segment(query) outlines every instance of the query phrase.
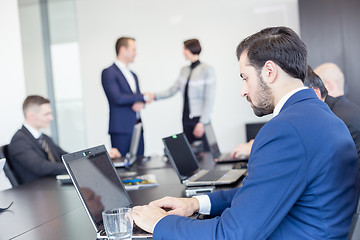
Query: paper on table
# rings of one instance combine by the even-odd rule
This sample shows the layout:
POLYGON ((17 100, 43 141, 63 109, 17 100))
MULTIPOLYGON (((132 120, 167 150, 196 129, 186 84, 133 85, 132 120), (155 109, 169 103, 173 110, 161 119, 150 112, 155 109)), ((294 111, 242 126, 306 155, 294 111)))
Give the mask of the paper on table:
POLYGON ((129 177, 125 177, 121 178, 122 182, 124 185, 126 190, 136 190, 140 188, 144 188, 157 186, 159 185, 156 179, 155 175, 151 174, 148 174, 144 175, 129 177))

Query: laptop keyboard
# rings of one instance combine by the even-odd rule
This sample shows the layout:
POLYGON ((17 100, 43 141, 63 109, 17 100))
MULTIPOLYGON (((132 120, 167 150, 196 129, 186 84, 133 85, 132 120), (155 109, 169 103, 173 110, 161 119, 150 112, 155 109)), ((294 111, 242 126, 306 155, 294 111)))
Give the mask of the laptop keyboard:
POLYGON ((220 171, 210 171, 198 179, 194 181, 196 182, 205 181, 215 181, 222 177, 227 171, 228 173, 228 170, 224 170, 220 171))
POLYGON ((133 234, 149 234, 149 233, 139 227, 134 223, 133 228, 133 234))

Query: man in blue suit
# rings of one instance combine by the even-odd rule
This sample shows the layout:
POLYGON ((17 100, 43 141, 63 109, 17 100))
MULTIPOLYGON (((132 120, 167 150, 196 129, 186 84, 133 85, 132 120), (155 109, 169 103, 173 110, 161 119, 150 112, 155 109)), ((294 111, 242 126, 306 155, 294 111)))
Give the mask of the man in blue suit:
POLYGON ((303 86, 307 67, 307 51, 305 45, 294 31, 284 26, 264 29, 240 42, 237 51, 243 83, 241 93, 249 102, 257 117, 272 113, 275 117, 262 127, 255 139, 249 159, 248 175, 243 181, 242 187, 226 191, 219 191, 206 195, 190 198, 174 198, 168 197, 152 202, 148 205, 134 208, 134 219, 137 225, 152 233, 155 239, 301 239, 346 239, 358 198, 358 182, 357 153, 354 144, 345 124, 333 114, 327 105, 317 98, 313 90, 303 86), (186 218, 196 212, 217 216, 206 220, 186 218), (171 208, 167 213, 161 208, 171 208))
MULTIPOLYGON (((109 103, 109 133, 111 137, 112 146, 118 149, 123 157, 129 151, 134 124, 141 122, 140 111, 144 108, 145 102, 151 101, 150 96, 141 93, 138 79, 136 74, 129 69, 128 65, 134 61, 136 54, 135 38, 122 37, 117 40, 115 47, 117 56, 114 64, 102 71, 102 84, 109 103)), ((143 132, 141 135, 137 155, 143 155, 144 151, 144 145, 143 132)))

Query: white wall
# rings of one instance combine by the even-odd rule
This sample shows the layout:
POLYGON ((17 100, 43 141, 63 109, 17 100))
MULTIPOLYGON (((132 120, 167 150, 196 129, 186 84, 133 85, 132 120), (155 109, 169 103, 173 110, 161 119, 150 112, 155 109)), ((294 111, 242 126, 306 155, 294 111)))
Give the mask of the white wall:
MULTIPOLYGON (((224 151, 230 151, 236 144, 245 141, 244 124, 248 122, 263 121, 270 118, 256 118, 247 102, 240 95, 241 81, 238 77, 239 68, 235 53, 236 46, 243 38, 267 26, 283 25, 288 26, 299 32, 299 21, 297 0, 273 0, 251 1, 230 0, 226 1, 210 0, 150 0, 138 0, 134 1, 116 0, 99 1, 95 0, 77 0, 78 33, 80 52, 87 133, 87 141, 89 146, 105 143, 109 146, 109 138, 107 134, 108 122, 108 105, 101 85, 100 76, 102 69, 112 64, 115 57, 114 48, 115 39, 123 35, 135 37, 137 41, 138 55, 134 63, 131 67, 139 76, 142 91, 158 91, 168 88, 175 80, 181 67, 188 64, 182 55, 183 41, 190 38, 198 38, 202 44, 203 50, 201 57, 202 61, 212 65, 215 69, 218 81, 215 108, 212 115, 212 121, 220 147, 224 151)), ((149 104, 142 113, 145 131, 146 154, 161 153, 163 148, 160 138, 181 131, 182 96, 178 95, 174 98, 149 104)))
POLYGON ((0 145, 8 144, 10 141, 12 136, 21 124, 23 120, 22 109, 22 103, 25 97, 25 86, 23 72, 23 65, 21 49, 21 43, 19 19, 18 6, 17 1, 11 0, 2 0, 0 10, 0 30, 1 34, 0 43, 0 87, 1 91, 0 96, 0 145))

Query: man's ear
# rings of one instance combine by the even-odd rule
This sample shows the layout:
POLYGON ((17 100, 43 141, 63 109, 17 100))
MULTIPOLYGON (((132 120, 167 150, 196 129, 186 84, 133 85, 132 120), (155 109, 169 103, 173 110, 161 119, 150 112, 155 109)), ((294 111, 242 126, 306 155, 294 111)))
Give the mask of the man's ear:
POLYGON ((25 115, 25 119, 30 120, 28 121, 32 121, 34 119, 35 113, 33 111, 27 110, 29 111, 26 111, 25 115))
POLYGON ((273 61, 269 60, 264 64, 263 71, 263 76, 265 81, 270 84, 274 83, 278 75, 278 70, 277 66, 273 61))
POLYGON ((319 88, 312 87, 312 88, 315 92, 315 93, 320 100, 322 99, 321 96, 321 92, 319 88))
POLYGON ((119 50, 119 54, 125 51, 127 48, 126 46, 121 46, 119 50))

